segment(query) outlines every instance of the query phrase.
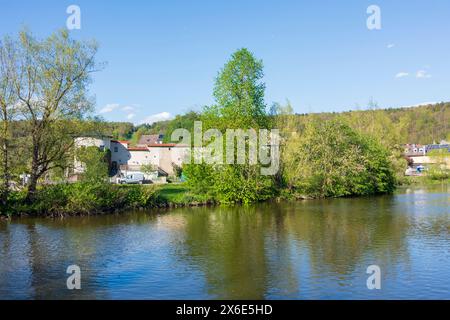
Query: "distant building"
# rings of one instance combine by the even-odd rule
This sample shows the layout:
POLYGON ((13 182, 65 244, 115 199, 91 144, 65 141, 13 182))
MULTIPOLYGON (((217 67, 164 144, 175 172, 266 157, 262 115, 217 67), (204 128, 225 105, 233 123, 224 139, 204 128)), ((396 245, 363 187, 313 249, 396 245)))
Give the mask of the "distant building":
POLYGON ((137 144, 139 146, 144 146, 157 144, 161 144, 163 140, 164 136, 163 134, 155 134, 151 135, 142 135, 137 144))
POLYGON ((428 153, 434 150, 438 150, 445 149, 449 152, 450 152, 450 143, 444 140, 443 140, 438 144, 432 144, 426 145, 426 153, 428 153))
MULTIPOLYGON (((174 175, 174 165, 181 167, 186 155, 188 154, 189 148, 186 146, 182 146, 172 143, 165 144, 158 141, 152 144, 140 145, 131 148, 129 141, 124 141, 112 140, 110 136, 88 136, 86 137, 79 137, 75 138, 75 146, 80 147, 95 146, 102 150, 109 149, 111 152, 111 168, 113 173, 121 173, 141 171, 143 165, 153 165, 157 171, 164 175, 174 175)), ((83 164, 79 162, 75 161, 75 168, 74 173, 77 174, 84 172, 83 164)))
MULTIPOLYGON (((444 140, 437 144, 430 144, 426 145, 414 144, 408 144, 404 146, 404 155, 408 161, 409 169, 404 173, 407 175, 414 175, 421 174, 422 170, 417 171, 418 168, 423 168, 436 163, 436 159, 430 155, 430 152, 437 150, 447 150, 450 154, 450 143, 444 140)), ((450 157, 446 157, 444 160, 448 168, 450 168, 450 157)))
POLYGON ((426 154, 426 146, 419 144, 407 144, 403 147, 405 147, 404 151, 404 155, 408 157, 423 156, 426 154))

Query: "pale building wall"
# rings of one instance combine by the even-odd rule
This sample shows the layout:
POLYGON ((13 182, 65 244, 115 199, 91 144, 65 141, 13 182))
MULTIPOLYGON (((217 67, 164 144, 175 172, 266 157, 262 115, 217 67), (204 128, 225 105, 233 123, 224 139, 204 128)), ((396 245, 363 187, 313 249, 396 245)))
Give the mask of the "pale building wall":
MULTIPOLYGON (((416 157, 411 157, 411 160, 412 158, 414 164, 431 164, 436 163, 436 159, 435 161, 432 157, 426 156, 418 156, 416 157)), ((446 162, 447 168, 450 168, 450 157, 447 157, 443 159, 446 162)))
POLYGON ((129 151, 130 155, 130 159, 129 159, 127 164, 132 166, 139 165, 157 164, 157 163, 150 152, 148 151, 129 151))
MULTIPOLYGON (((116 164, 118 168, 125 165, 135 168, 139 168, 139 166, 150 164, 159 167, 170 175, 174 174, 173 163, 181 167, 189 152, 189 148, 181 146, 151 146, 146 149, 138 150, 132 148, 128 149, 129 145, 126 141, 118 141, 112 140, 108 137, 82 137, 74 139, 76 147, 89 146, 94 146, 111 150, 111 162, 116 164)), ((75 173, 81 173, 84 171, 83 164, 75 161, 75 173)))
POLYGON ((152 154, 152 155, 156 155, 155 160, 158 159, 157 163, 159 167, 170 175, 174 175, 173 163, 181 167, 186 154, 188 154, 188 147, 170 146, 172 147, 164 146, 153 146, 148 148, 152 154))
POLYGON ((118 166, 127 164, 131 156, 129 151, 127 149, 127 145, 119 142, 111 142, 111 160, 112 162, 116 162, 118 166))
POLYGON ((86 147, 95 146, 99 148, 102 148, 111 149, 111 141, 109 137, 82 137, 79 137, 75 138, 75 146, 78 147, 82 147, 82 146, 86 147))

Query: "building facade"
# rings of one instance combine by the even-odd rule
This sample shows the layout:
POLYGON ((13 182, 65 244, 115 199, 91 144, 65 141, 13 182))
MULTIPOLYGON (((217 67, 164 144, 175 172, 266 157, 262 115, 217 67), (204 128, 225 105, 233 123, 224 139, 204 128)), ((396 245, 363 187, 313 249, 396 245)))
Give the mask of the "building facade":
MULTIPOLYGON (((155 171, 165 172, 168 176, 175 174, 174 170, 174 166, 182 166, 183 162, 189 154, 189 147, 170 143, 166 144, 159 142, 153 144, 143 145, 139 145, 136 147, 131 147, 128 141, 113 140, 110 136, 93 136, 91 137, 78 137, 74 140, 76 148, 83 147, 95 146, 102 150, 110 149, 111 153, 111 167, 113 173, 139 172, 143 166, 151 165, 155 167, 155 171)), ((75 174, 84 172, 83 164, 75 160, 75 174)))

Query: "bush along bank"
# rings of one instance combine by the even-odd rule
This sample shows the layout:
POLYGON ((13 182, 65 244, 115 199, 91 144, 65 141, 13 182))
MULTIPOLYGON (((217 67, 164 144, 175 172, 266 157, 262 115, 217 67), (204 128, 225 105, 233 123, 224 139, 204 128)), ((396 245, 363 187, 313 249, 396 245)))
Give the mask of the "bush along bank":
POLYGON ((15 192, 11 193, 7 206, 1 209, 3 216, 54 216, 89 215, 106 213, 110 213, 115 211, 136 208, 146 208, 157 207, 159 204, 157 187, 151 186, 143 186, 139 185, 127 186, 114 185, 102 183, 94 184, 82 183, 62 184, 41 187, 37 191, 33 201, 26 201, 26 191, 15 192))
POLYGON ((209 205, 217 203, 213 198, 205 195, 198 195, 191 193, 190 189, 183 185, 116 185, 104 183, 79 182, 77 183, 43 186, 37 190, 35 197, 32 202, 26 200, 26 191, 11 192, 7 205, 0 207, 0 218, 29 216, 34 217, 53 217, 76 216, 106 214, 134 209, 168 208, 209 205))

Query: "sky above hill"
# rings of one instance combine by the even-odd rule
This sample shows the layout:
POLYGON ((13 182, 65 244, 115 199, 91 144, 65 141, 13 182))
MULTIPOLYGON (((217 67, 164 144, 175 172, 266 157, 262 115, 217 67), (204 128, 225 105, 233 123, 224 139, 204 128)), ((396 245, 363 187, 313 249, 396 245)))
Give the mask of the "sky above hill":
POLYGON ((236 49, 246 47, 265 63, 266 104, 290 100, 296 112, 300 113, 364 109, 372 98, 381 107, 400 107, 431 102, 450 101, 450 0, 403 0, 290 1, 236 0, 218 1, 78 1, 19 1, 0 0, 0 36, 16 33, 25 25, 39 37, 45 37, 55 30, 66 27, 66 21, 70 14, 66 13, 68 5, 77 5, 81 11, 81 29, 69 31, 77 39, 96 39, 100 45, 98 60, 107 62, 106 68, 95 75, 90 90, 96 98, 96 113, 109 120, 139 123, 168 119, 177 114, 191 110, 200 110, 202 106, 213 103, 212 90, 216 74, 236 49), (370 4, 380 7, 381 29, 369 30, 366 22, 373 12, 366 13, 370 4))

